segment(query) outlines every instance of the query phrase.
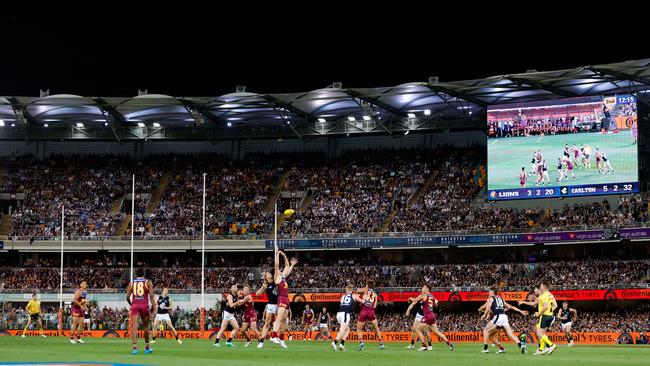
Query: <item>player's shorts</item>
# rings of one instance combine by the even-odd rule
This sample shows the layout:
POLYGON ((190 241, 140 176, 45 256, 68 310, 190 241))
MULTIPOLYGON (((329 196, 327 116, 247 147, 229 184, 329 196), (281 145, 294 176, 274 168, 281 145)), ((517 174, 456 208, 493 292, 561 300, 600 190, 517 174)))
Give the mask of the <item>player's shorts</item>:
POLYGON ((71 315, 74 317, 79 317, 84 316, 84 312, 77 306, 73 305, 71 309, 71 315))
POLYGON ((319 326, 319 328, 328 328, 328 324, 326 323, 320 323, 319 326))
POLYGON ((32 321, 36 321, 40 320, 40 314, 38 313, 34 313, 36 314, 30 314, 30 317, 32 321))
POLYGON ((167 313, 163 314, 157 313, 155 319, 157 321, 171 321, 170 315, 167 313))
POLYGON ((336 316, 337 322, 340 324, 338 325, 342 325, 344 324, 349 325, 350 319, 350 313, 344 312, 338 312, 336 316))
POLYGON ((130 315, 134 316, 137 315, 141 317, 142 318, 150 318, 150 312, 149 308, 145 305, 132 305, 130 309, 130 315))
POLYGON ((246 323, 252 323, 257 322, 257 315, 256 313, 248 314, 245 313, 243 318, 243 322, 246 323))
POLYGON ((572 325, 572 323, 570 320, 569 322, 563 323, 561 323, 561 328, 563 331, 567 329, 570 329, 572 325))
POLYGON ((421 322, 424 317, 422 314, 418 313, 416 313, 414 321, 415 320, 417 322, 421 322))
POLYGON ((290 304, 289 299, 288 297, 278 297, 278 306, 280 307, 289 308, 290 304))
POLYGON ((224 310, 223 313, 223 320, 227 321, 236 320, 236 319, 235 315, 224 310))
POLYGON ((267 307, 267 313, 273 314, 277 314, 278 305, 276 304, 268 304, 267 307))
POLYGON ((358 321, 361 322, 365 322, 372 321, 376 320, 375 312, 371 310, 371 311, 366 310, 362 310, 359 314, 358 321))
POLYGON ((435 315, 436 314, 429 314, 425 316, 424 316, 421 322, 423 323, 431 326, 436 324, 437 319, 435 315))
POLYGON ((497 326, 498 328, 502 328, 506 326, 509 326, 508 318, 506 314, 497 314, 492 318, 491 322, 497 326))
POLYGON ((536 326, 540 329, 547 329, 551 327, 555 320, 555 317, 552 315, 542 315, 539 320, 536 326))
POLYGON ((86 324, 90 324, 90 318, 84 318, 84 323, 86 324))

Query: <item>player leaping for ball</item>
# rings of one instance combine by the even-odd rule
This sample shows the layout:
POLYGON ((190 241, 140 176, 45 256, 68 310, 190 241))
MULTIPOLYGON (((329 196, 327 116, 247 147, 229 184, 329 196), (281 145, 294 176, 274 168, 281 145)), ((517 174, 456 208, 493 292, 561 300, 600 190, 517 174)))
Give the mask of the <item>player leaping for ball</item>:
POLYGON ((278 312, 273 327, 272 337, 271 342, 278 344, 283 348, 287 348, 284 338, 285 329, 287 332, 287 321, 289 317, 290 307, 288 285, 286 279, 291 273, 294 267, 298 262, 296 258, 292 258, 289 260, 284 252, 277 250, 275 256, 274 281, 278 289, 278 312), (279 258, 281 254, 284 260, 284 267, 282 271, 280 269, 279 258))

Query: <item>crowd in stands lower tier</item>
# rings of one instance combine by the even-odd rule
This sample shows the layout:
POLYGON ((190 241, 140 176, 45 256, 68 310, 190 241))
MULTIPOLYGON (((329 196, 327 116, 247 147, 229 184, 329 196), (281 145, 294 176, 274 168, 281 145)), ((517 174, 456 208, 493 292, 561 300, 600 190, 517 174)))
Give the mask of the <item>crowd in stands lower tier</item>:
POLYGON ((637 196, 619 198, 619 202, 610 205, 607 201, 565 206, 556 210, 500 208, 481 209, 472 204, 486 182, 485 159, 482 147, 441 147, 433 149, 372 149, 348 151, 329 161, 320 153, 290 154, 248 154, 238 162, 219 154, 150 155, 140 162, 131 161, 128 156, 110 155, 53 155, 39 161, 30 155, 0 158, 0 193, 26 193, 16 207, 10 207, 12 217, 11 238, 53 239, 60 235, 61 207, 66 209, 66 235, 72 238, 99 238, 129 235, 131 229, 127 214, 131 205, 125 200, 131 189, 132 174, 136 174, 136 193, 139 198, 135 210, 135 235, 139 238, 199 238, 202 232, 203 173, 206 173, 206 232, 209 239, 233 235, 243 238, 261 238, 273 233, 273 201, 280 192, 303 193, 306 198, 290 200, 297 213, 283 221, 279 229, 282 238, 299 238, 308 235, 333 235, 378 232, 434 232, 449 231, 506 232, 510 230, 547 231, 593 227, 630 226, 648 222, 648 200, 637 196))
MULTIPOLYGON (((613 260, 583 260, 534 263, 479 264, 406 265, 377 265, 297 266, 288 279, 290 289, 298 291, 308 289, 332 289, 339 290, 347 284, 362 287, 365 280, 374 280, 377 288, 398 287, 417 287, 425 283, 437 288, 471 289, 495 286, 529 289, 533 285, 545 279, 550 280, 554 288, 584 288, 647 283, 650 276, 650 260, 619 261, 613 260)), ((53 291, 59 288, 59 267, 49 268, 31 267, 27 268, 0 268, 0 291, 53 291)), ((67 267, 64 271, 64 288, 73 289, 82 281, 87 281, 89 288, 101 291, 112 291, 123 290, 128 284, 129 268, 67 267)), ((205 282, 207 291, 212 292, 224 291, 234 284, 249 284, 255 288, 259 287, 263 273, 273 267, 265 265, 258 267, 206 267, 205 282)), ((147 268, 146 275, 158 290, 166 287, 174 290, 195 291, 200 290, 201 276, 200 267, 147 268)))

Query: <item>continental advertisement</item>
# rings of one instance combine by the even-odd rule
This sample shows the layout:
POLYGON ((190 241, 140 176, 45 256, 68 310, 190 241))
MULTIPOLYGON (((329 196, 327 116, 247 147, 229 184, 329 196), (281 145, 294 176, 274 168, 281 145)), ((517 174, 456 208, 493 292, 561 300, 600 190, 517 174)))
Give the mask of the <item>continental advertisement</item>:
MULTIPOLYGON (((604 332, 573 332, 574 341, 578 344, 604 344, 631 343, 639 337, 639 333, 633 332, 628 333, 604 332)), ((455 343, 480 343, 484 340, 481 332, 446 332, 447 339, 455 343)), ((105 330, 101 331, 87 331, 83 333, 83 337, 92 338, 130 338, 130 332, 123 330, 105 330)), ((215 339, 218 330, 209 330, 204 332, 196 331, 178 331, 179 337, 183 339, 215 339)), ((382 332, 384 342, 399 343, 405 343, 410 341, 411 332, 382 332)), ((562 332, 550 332, 549 336, 553 342, 563 343, 567 340, 562 332)), ((22 330, 0 330, 0 336, 22 336, 22 330)), ((290 340, 304 340, 304 332, 290 332, 290 340)), ((377 341, 375 333, 371 332, 362 333, 364 341, 377 341)), ((528 343, 537 344, 536 335, 526 332, 528 343)), ((355 332, 350 334, 347 340, 358 341, 358 334, 355 332)), ((27 331, 25 336, 40 336, 39 331, 27 331)), ((165 330, 161 338, 174 339, 170 332, 165 330)), ((46 336, 58 336, 57 330, 45 331, 46 336)), ((508 338, 501 333, 501 341, 505 343, 509 342, 508 338)), ((432 333, 433 341, 439 341, 436 335, 432 333)), ((69 331, 64 331, 63 336, 69 336, 69 331)), ((143 338, 144 332, 140 331, 138 336, 143 338)), ((332 336, 336 337, 336 332, 332 332, 332 336)), ((237 339, 243 339, 241 333, 237 339)), ((320 333, 315 340, 320 340, 320 333)))
MULTIPOLYGON (((579 301, 622 300, 646 300, 650 299, 650 288, 640 288, 638 289, 610 289, 588 290, 563 290, 551 291, 558 301, 579 301)), ((441 302, 453 301, 482 302, 486 300, 488 296, 488 292, 476 291, 459 291, 453 292, 431 292, 441 302)), ((339 302, 341 297, 344 293, 293 293, 289 295, 292 302, 314 302, 318 303, 339 302)), ((386 302, 408 302, 408 299, 419 295, 419 292, 378 292, 379 301, 386 302)), ((531 292, 518 291, 514 292, 501 292, 502 298, 507 301, 513 301, 528 300, 535 295, 531 292)), ((254 297, 257 302, 267 302, 266 295, 254 297)))

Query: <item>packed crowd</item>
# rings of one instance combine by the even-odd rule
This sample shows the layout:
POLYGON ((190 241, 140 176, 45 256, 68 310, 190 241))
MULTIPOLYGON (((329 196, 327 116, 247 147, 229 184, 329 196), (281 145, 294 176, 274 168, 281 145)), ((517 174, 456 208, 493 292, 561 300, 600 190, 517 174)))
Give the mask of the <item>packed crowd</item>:
MULTIPOLYGON (((385 265, 297 266, 288 281, 290 289, 297 291, 308 289, 339 289, 347 284, 360 285, 364 280, 373 279, 377 288, 398 287, 417 287, 423 282, 437 288, 470 289, 490 287, 496 284, 503 287, 527 288, 534 283, 538 283, 545 278, 551 278, 555 288, 571 288, 589 286, 605 286, 644 283, 650 278, 650 263, 646 260, 620 261, 612 260, 586 260, 533 263, 413 265, 385 265)), ((0 268, 0 290, 39 291, 51 291, 59 288, 58 268, 31 267, 27 268, 0 268)), ((115 291, 128 285, 129 269, 110 267, 65 267, 64 272, 64 288, 71 289, 85 279, 89 287, 101 291, 115 291)), ((205 281, 207 292, 224 291, 233 284, 249 284, 257 288, 264 272, 270 270, 272 266, 264 265, 257 267, 246 266, 238 267, 206 267, 205 281)), ((147 275, 158 289, 166 288, 191 291, 200 289, 201 275, 199 267, 148 268, 147 275)))
POLYGON ((229 161, 225 155, 206 154, 175 156, 172 161, 172 177, 159 205, 149 217, 141 213, 136 220, 136 228, 139 235, 148 236, 158 236, 193 237, 200 236, 202 228, 203 173, 206 173, 206 231, 209 236, 232 235, 258 235, 267 233, 271 230, 273 217, 266 209, 270 195, 282 172, 278 155, 247 155, 245 159, 239 162, 229 161))
POLYGON ((452 231, 501 232, 526 230, 555 231, 570 228, 625 226, 648 221, 648 202, 638 197, 621 198, 617 207, 610 207, 608 201, 572 205, 546 212, 538 208, 494 208, 480 209, 472 205, 484 184, 482 147, 459 148, 442 146, 434 149, 372 149, 348 151, 334 161, 326 161, 321 153, 289 154, 248 154, 240 161, 231 161, 227 156, 215 154, 163 155, 148 156, 143 163, 135 163, 126 156, 101 155, 53 156, 41 161, 31 156, 14 156, 0 160, 5 173, 0 182, 0 192, 19 192, 27 194, 19 206, 12 209, 11 237, 36 238, 54 238, 60 233, 61 205, 66 206, 66 231, 70 236, 90 238, 121 235, 117 230, 125 215, 111 210, 130 192, 131 174, 136 171, 136 193, 151 193, 158 188, 163 176, 168 175, 159 203, 147 213, 148 199, 138 198, 135 211, 135 234, 138 238, 183 237, 200 237, 202 230, 202 203, 203 173, 207 173, 206 202, 206 232, 208 239, 224 236, 258 239, 273 232, 272 194, 277 190, 288 192, 306 192, 306 198, 290 201, 295 205, 302 201, 295 215, 283 220, 278 232, 285 238, 299 238, 309 235, 326 235, 385 231, 403 233, 452 231))
POLYGON ((61 216, 61 207, 64 206, 66 211, 66 233, 71 236, 84 237, 101 237, 114 235, 122 217, 119 213, 111 213, 111 208, 115 200, 122 199, 131 186, 132 174, 136 174, 136 191, 144 193, 151 192, 157 185, 162 172, 157 166, 156 159, 152 159, 153 165, 133 162, 128 156, 112 155, 76 155, 70 156, 52 155, 43 160, 39 160, 30 155, 8 157, 0 160, 3 169, 6 173, 0 181, 0 192, 16 192, 25 193, 25 198, 20 205, 12 210, 12 227, 11 236, 26 237, 52 237, 60 234, 61 216))
POLYGON ((602 203, 596 202, 585 204, 577 204, 571 205, 565 204, 563 209, 547 212, 543 225, 547 228, 552 231, 560 230, 566 227, 577 227, 585 229, 592 227, 599 227, 604 228, 632 226, 640 222, 648 222, 648 206, 642 199, 623 197, 619 199, 619 207, 613 210, 609 203, 604 199, 602 203))
POLYGON ((592 114, 585 114, 566 117, 561 117, 547 116, 543 117, 529 118, 523 114, 514 116, 510 121, 488 122, 488 135, 490 138, 511 137, 560 134, 575 133, 579 132, 582 128, 581 126, 589 125, 590 129, 596 121, 596 116, 592 114))
POLYGON ((305 234, 325 234, 363 232, 378 232, 400 192, 422 184, 431 171, 430 159, 435 157, 435 152, 420 149, 394 150, 374 150, 349 151, 335 161, 325 165, 315 160, 312 165, 299 168, 293 168, 290 172, 286 189, 290 191, 306 191, 311 190, 313 195, 308 206, 301 210, 290 220, 284 222, 280 232, 295 237, 305 234))

